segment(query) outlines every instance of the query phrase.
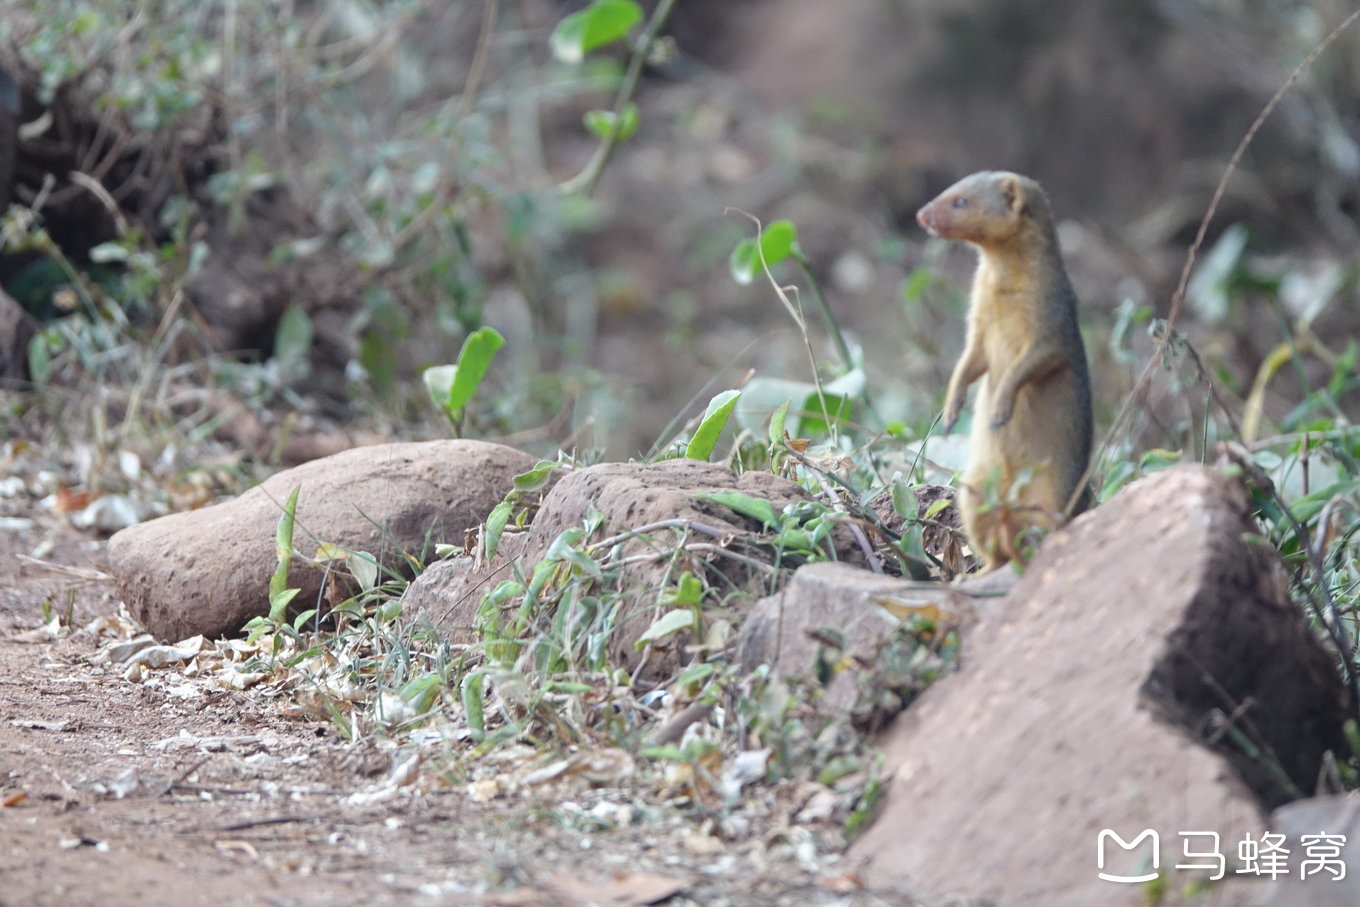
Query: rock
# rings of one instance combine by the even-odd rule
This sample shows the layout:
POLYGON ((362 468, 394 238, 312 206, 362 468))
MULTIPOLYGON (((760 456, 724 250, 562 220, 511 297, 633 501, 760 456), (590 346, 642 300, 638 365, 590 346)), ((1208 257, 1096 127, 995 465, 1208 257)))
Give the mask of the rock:
POLYGON ((1236 902, 1258 907, 1293 907, 1302 903, 1315 907, 1353 907, 1360 902, 1360 796, 1354 792, 1344 796, 1319 797, 1287 804, 1273 812, 1268 829, 1284 837, 1283 845, 1290 851, 1289 875, 1271 883, 1246 878, 1235 880, 1229 895, 1236 902), (1335 846, 1339 851, 1335 859, 1317 850, 1319 846, 1335 846), (1312 836, 1339 836, 1343 841, 1321 842, 1312 836), (1307 876, 1302 875, 1304 861, 1315 860, 1309 867, 1307 876))
MULTIPOLYGON (((632 670, 644 659, 634 644, 664 609, 657 604, 659 587, 675 581, 677 568, 668 557, 646 557, 674 546, 683 521, 694 521, 720 534, 698 538, 708 549, 684 559, 685 568, 704 572, 724 590, 725 607, 705 609, 705 620, 736 619, 736 613, 762 592, 768 577, 741 560, 724 557, 720 549, 740 550, 740 543, 754 538, 761 524, 716 503, 698 499, 695 494, 734 491, 770 501, 777 510, 809 497, 799 485, 768 473, 749 472, 737 477, 725 466, 683 459, 647 464, 607 463, 567 472, 545 497, 527 534, 504 536, 494 563, 478 567, 470 558, 433 566, 411 585, 404 598, 406 613, 429 618, 461 644, 472 642, 483 595, 512 574, 508 567, 517 560, 527 575, 563 531, 583 525, 594 508, 603 517, 593 541, 658 522, 668 524, 621 541, 623 558, 631 560, 619 585, 625 597, 610 637, 610 658, 632 670), (741 590, 742 595, 725 595, 727 590, 741 590)), ((648 676, 666 675, 691 657, 684 648, 689 639, 683 633, 652 646, 645 658, 648 676)), ((846 536, 838 535, 837 545, 848 559, 858 556, 846 536)), ((511 611, 518 606, 518 598, 504 606, 511 611)))
POLYGON ((28 379, 28 350, 30 342, 40 328, 38 321, 4 291, 0 289, 0 389, 28 379))
MULTIPOLYGON (((882 648, 892 640, 902 625, 904 612, 933 608, 939 611, 943 625, 967 629, 987 609, 1005 600, 998 597, 1015 585, 1018 577, 1009 569, 969 578, 955 585, 925 583, 879 574, 843 563, 812 563, 799 568, 784 589, 757 602, 745 619, 738 642, 739 659, 745 672, 767 663, 778 677, 813 680, 816 664, 824 649, 827 627, 843 641, 842 654, 856 664, 874 665, 882 648)), ((838 672, 824 691, 819 705, 826 710, 851 709, 861 697, 862 680, 873 681, 873 672, 851 667, 838 672)))
MULTIPOLYGON (((1235 735, 1274 759, 1296 790, 1312 790, 1326 749, 1345 753, 1340 729, 1350 702, 1328 655, 1288 598, 1270 547, 1257 543, 1242 487, 1202 467, 1182 467, 1151 475, 1049 538, 1005 604, 964 638, 963 669, 928 690, 881 738, 888 767, 894 772, 882 814, 850 850, 870 886, 909 883, 924 890, 990 898, 998 904, 1143 904, 1145 886, 1101 880, 1096 857, 1102 829, 1131 844, 1147 829, 1158 835, 1165 890, 1173 896, 1210 873, 1176 867, 1186 850, 1207 850, 1208 838, 1182 839, 1181 832, 1214 831, 1231 872, 1238 841, 1265 828, 1263 805, 1280 804, 1292 794, 1230 742, 1235 735), (1232 733, 1224 733, 1225 715, 1234 715, 1232 733), (1211 751, 1205 737, 1223 742, 1211 751)), ((1106 836, 1106 874, 1132 875, 1151 854, 1151 835, 1127 851, 1106 836)))
MULTIPOLYGON (((308 555, 327 542, 374 555, 382 566, 405 571, 401 551, 427 555, 434 541, 462 542, 464 531, 477 527, 511 488, 513 476, 534 466, 533 456, 498 444, 460 440, 420 443, 399 443, 359 448, 282 471, 234 500, 198 510, 173 514, 119 531, 109 542, 110 564, 119 592, 131 611, 158 639, 174 641, 200 633, 210 638, 237 633, 250 618, 268 613, 267 589, 276 564, 275 528, 293 487, 300 487, 294 549, 308 555)), ((321 601, 323 570, 295 557, 288 582, 302 590, 293 601, 298 610, 327 605, 321 601)))
POLYGON ((403 613, 416 621, 429 621, 439 632, 446 633, 458 644, 472 643, 476 638, 474 628, 477 612, 483 596, 502 580, 510 578, 509 565, 519 562, 530 568, 535 558, 526 560, 524 555, 529 539, 529 533, 506 533, 502 537, 493 565, 489 570, 472 556, 461 556, 432 563, 408 587, 403 596, 403 613))

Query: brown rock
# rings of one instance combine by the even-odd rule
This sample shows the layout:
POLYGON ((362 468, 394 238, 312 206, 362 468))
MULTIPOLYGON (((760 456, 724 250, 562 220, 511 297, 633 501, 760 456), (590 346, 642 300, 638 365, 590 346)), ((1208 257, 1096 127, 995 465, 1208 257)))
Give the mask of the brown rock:
POLYGON ((28 346, 40 327, 38 321, 4 291, 0 289, 0 388, 12 382, 22 382, 28 378, 28 346))
MULTIPOLYGON (((645 532, 621 542, 623 557, 632 560, 620 585, 626 597, 609 644, 614 661, 633 669, 641 660, 634 643, 663 610, 656 604, 660 586, 675 581, 678 568, 708 573, 725 590, 740 589, 745 595, 726 596, 730 606, 705 609, 706 619, 735 618, 734 611, 764 591, 765 575, 737 559, 724 557, 718 549, 730 546, 739 553, 741 544, 754 538, 761 525, 723 506, 695 498, 701 492, 737 491, 770 501, 777 510, 808 497, 796 483, 767 473, 750 472, 738 477, 722 465, 679 459, 649 464, 606 463, 565 473, 544 499, 529 531, 520 538, 506 536, 493 564, 478 569, 469 559, 434 565, 411 585, 404 599, 407 614, 426 616, 461 642, 471 642, 483 594, 512 574, 508 567, 516 560, 527 575, 562 531, 583 525, 593 508, 604 516, 594 540, 668 520, 674 525, 645 532), (644 557, 674 546, 680 522, 693 521, 718 531, 722 537, 699 539, 714 548, 686 557, 679 568, 665 557, 644 557)), ((647 654, 648 674, 666 674, 687 658, 684 637, 673 637, 647 654)), ((855 556, 847 543, 846 557, 855 556)), ((517 600, 505 607, 516 608, 517 600)))
POLYGON ((403 609, 405 614, 416 620, 427 620, 460 645, 475 641, 474 629, 477 612, 484 594, 512 575, 507 568, 513 563, 522 561, 528 566, 537 558, 524 561, 524 554, 529 538, 529 533, 508 533, 502 536, 492 569, 484 569, 473 556, 461 556, 432 563, 408 587, 403 596, 403 609))
MULTIPOLYGON (((1218 832, 1221 851, 1230 863, 1243 836, 1265 828, 1263 807, 1292 796, 1259 763, 1226 743, 1213 751, 1203 741, 1246 737, 1259 752, 1271 753, 1296 790, 1313 789, 1325 749, 1343 750, 1340 729, 1349 701, 1327 655, 1287 597, 1269 547, 1257 543, 1241 488, 1204 467, 1181 467, 1150 476, 1049 539, 1006 604, 965 639, 962 670, 928 690, 887 732, 882 743, 894 776, 883 813, 851 850, 870 885, 910 882, 919 888, 993 898, 999 904, 1142 904, 1144 887, 1103 881, 1097 877, 1097 837, 1108 828, 1130 843, 1147 828, 1160 835, 1161 871, 1173 893, 1209 873, 1173 867, 1184 862, 1182 830, 1218 832), (1233 734, 1222 734, 1224 715, 1234 715, 1233 734)), ((1106 873, 1136 872, 1136 859, 1109 843, 1106 873)), ((1187 843, 1198 851, 1209 842, 1202 838, 1187 843)))
MULTIPOLYGON (((532 467, 536 458, 515 449, 478 441, 459 440, 419 443, 401 443, 358 448, 281 472, 234 500, 198 510, 174 514, 126 529, 112 536, 109 547, 110 564, 120 593, 133 613, 158 639, 175 640, 201 633, 210 637, 234 634, 251 618, 268 612, 268 582, 276 566, 275 527, 293 487, 300 487, 294 542, 295 550, 310 555, 324 541, 375 555, 384 567, 403 569, 402 550, 420 554, 440 539, 461 542, 463 532, 478 525, 511 488, 513 476, 532 467)), ((324 571, 295 557, 290 573, 290 586, 302 589, 294 601, 299 610, 319 606, 324 571)))
MULTIPOLYGON (((900 615, 915 609, 936 608, 944 625, 966 629, 986 610, 1004 601, 997 597, 1014 586, 1017 576, 1012 570, 998 570, 951 585, 919 582, 878 574, 845 563, 812 563, 799 568, 784 589, 757 602, 744 621, 738 643, 739 660, 746 672, 768 663, 779 677, 811 680, 828 627, 842 640, 842 655, 859 664, 873 664, 880 650, 896 635, 903 622, 900 615)), ((854 707, 867 671, 852 667, 838 672, 823 692, 821 706, 832 711, 854 707)))

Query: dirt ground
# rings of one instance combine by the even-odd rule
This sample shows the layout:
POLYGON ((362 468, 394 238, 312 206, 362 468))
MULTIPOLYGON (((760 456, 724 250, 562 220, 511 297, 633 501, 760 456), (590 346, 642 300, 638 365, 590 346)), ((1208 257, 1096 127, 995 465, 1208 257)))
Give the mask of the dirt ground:
POLYGON ((831 823, 794 823, 799 800, 778 789, 736 817, 651 801, 635 790, 564 784, 479 803, 465 784, 420 783, 383 797, 369 796, 391 774, 397 749, 380 741, 348 742, 330 724, 295 715, 286 700, 223 689, 171 669, 154 672, 139 684, 98 663, 102 627, 117 623, 120 606, 107 579, 98 578, 106 544, 70 527, 60 515, 39 512, 8 520, 0 531, 0 864, 0 905, 237 904, 304 905, 344 902, 368 904, 586 904, 698 903, 709 904, 908 903, 904 894, 866 893, 838 858, 839 832, 831 823), (44 629, 43 602, 68 619, 62 639, 44 629), (60 571, 29 559, 35 551, 60 571))

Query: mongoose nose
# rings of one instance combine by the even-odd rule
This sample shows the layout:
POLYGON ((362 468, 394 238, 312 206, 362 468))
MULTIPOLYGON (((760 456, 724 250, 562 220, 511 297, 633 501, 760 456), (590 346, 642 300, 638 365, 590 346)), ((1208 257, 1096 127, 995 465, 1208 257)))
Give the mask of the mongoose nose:
POLYGON ((932 215, 931 206, 928 204, 917 211, 916 219, 921 226, 933 233, 935 229, 934 219, 932 215))

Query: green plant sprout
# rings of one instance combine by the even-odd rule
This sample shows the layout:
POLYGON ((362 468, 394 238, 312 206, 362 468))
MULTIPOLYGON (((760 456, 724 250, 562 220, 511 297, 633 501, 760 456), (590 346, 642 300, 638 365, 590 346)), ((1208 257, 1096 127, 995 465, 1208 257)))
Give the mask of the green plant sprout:
POLYGON ((467 408, 488 372, 497 352, 504 344, 504 338, 493 328, 483 327, 467 336, 455 364, 427 368, 423 374, 423 380, 430 396, 456 430, 461 429, 467 408))

